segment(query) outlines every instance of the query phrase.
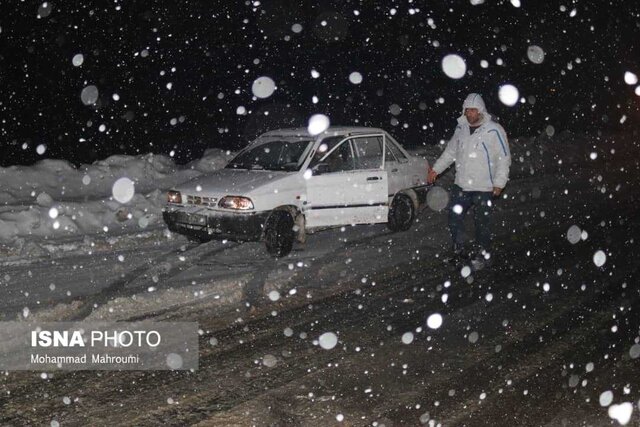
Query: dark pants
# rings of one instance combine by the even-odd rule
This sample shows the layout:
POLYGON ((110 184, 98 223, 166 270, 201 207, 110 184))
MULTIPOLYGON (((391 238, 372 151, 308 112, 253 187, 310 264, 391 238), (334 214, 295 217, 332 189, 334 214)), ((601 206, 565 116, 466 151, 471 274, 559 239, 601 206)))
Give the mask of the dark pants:
POLYGON ((480 248, 489 252, 491 243, 491 228, 492 192, 468 191, 463 191, 459 186, 453 185, 450 195, 448 223, 454 247, 454 250, 461 250, 464 243, 464 219, 467 212, 473 205, 474 213, 475 231, 476 237, 475 242, 480 248))

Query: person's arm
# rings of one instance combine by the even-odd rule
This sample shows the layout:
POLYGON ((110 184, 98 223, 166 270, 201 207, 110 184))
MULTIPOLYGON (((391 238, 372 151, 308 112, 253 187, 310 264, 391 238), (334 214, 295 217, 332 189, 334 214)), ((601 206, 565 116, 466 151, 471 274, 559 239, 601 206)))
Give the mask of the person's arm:
POLYGON ((492 144, 495 150, 497 150, 496 163, 496 172, 493 179, 494 183, 494 189, 493 193, 497 196, 500 195, 506 184, 509 178, 509 173, 511 162, 511 155, 508 140, 503 128, 499 127, 489 132, 494 137, 494 144, 492 144))
POLYGON ((428 180, 430 183, 434 182, 438 175, 445 171, 456 159, 457 139, 458 132, 459 128, 456 128, 453 137, 449 141, 444 151, 434 164, 432 168, 429 169, 428 180))

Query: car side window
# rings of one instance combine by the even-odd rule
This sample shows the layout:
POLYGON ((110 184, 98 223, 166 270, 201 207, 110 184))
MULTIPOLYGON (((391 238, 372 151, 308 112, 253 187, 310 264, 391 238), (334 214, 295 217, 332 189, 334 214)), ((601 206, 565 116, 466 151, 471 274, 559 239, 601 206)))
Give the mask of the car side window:
POLYGON ((386 144, 385 144, 387 152, 387 156, 388 156, 389 151, 393 153, 396 160, 401 161, 406 161, 407 159, 406 157, 400 150, 393 141, 389 140, 391 139, 389 138, 386 139, 386 144))
POLYGON ((353 170, 355 167, 354 157, 350 142, 347 140, 334 149, 327 157, 322 160, 322 163, 326 163, 328 166, 328 172, 337 172, 353 170))
POLYGON ((382 167, 382 136, 370 136, 368 137, 357 137, 353 139, 354 144, 357 155, 357 169, 377 169, 382 167))
POLYGON ((397 158, 390 146, 390 144, 388 140, 387 139, 385 146, 385 163, 393 162, 397 162, 397 158))

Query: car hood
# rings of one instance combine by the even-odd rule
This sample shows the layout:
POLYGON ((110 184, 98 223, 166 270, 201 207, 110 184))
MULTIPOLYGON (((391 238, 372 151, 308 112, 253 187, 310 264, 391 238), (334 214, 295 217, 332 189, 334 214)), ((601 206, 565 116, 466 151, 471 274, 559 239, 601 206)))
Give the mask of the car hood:
POLYGON ((258 188, 283 179, 293 174, 292 172, 270 171, 258 170, 254 171, 231 169, 222 169, 212 173, 200 176, 180 185, 176 186, 175 189, 186 194, 196 194, 216 196, 233 195, 244 195, 249 193, 258 188))

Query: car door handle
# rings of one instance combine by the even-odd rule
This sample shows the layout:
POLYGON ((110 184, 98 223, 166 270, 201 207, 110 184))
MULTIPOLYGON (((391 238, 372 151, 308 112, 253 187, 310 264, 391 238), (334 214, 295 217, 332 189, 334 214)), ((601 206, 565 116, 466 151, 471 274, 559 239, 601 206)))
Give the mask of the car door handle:
POLYGON ((390 171, 393 173, 398 172, 398 170, 399 169, 395 168, 390 171))
POLYGON ((375 181, 380 180, 383 178, 376 176, 372 176, 374 177, 367 177, 367 181, 375 181))

